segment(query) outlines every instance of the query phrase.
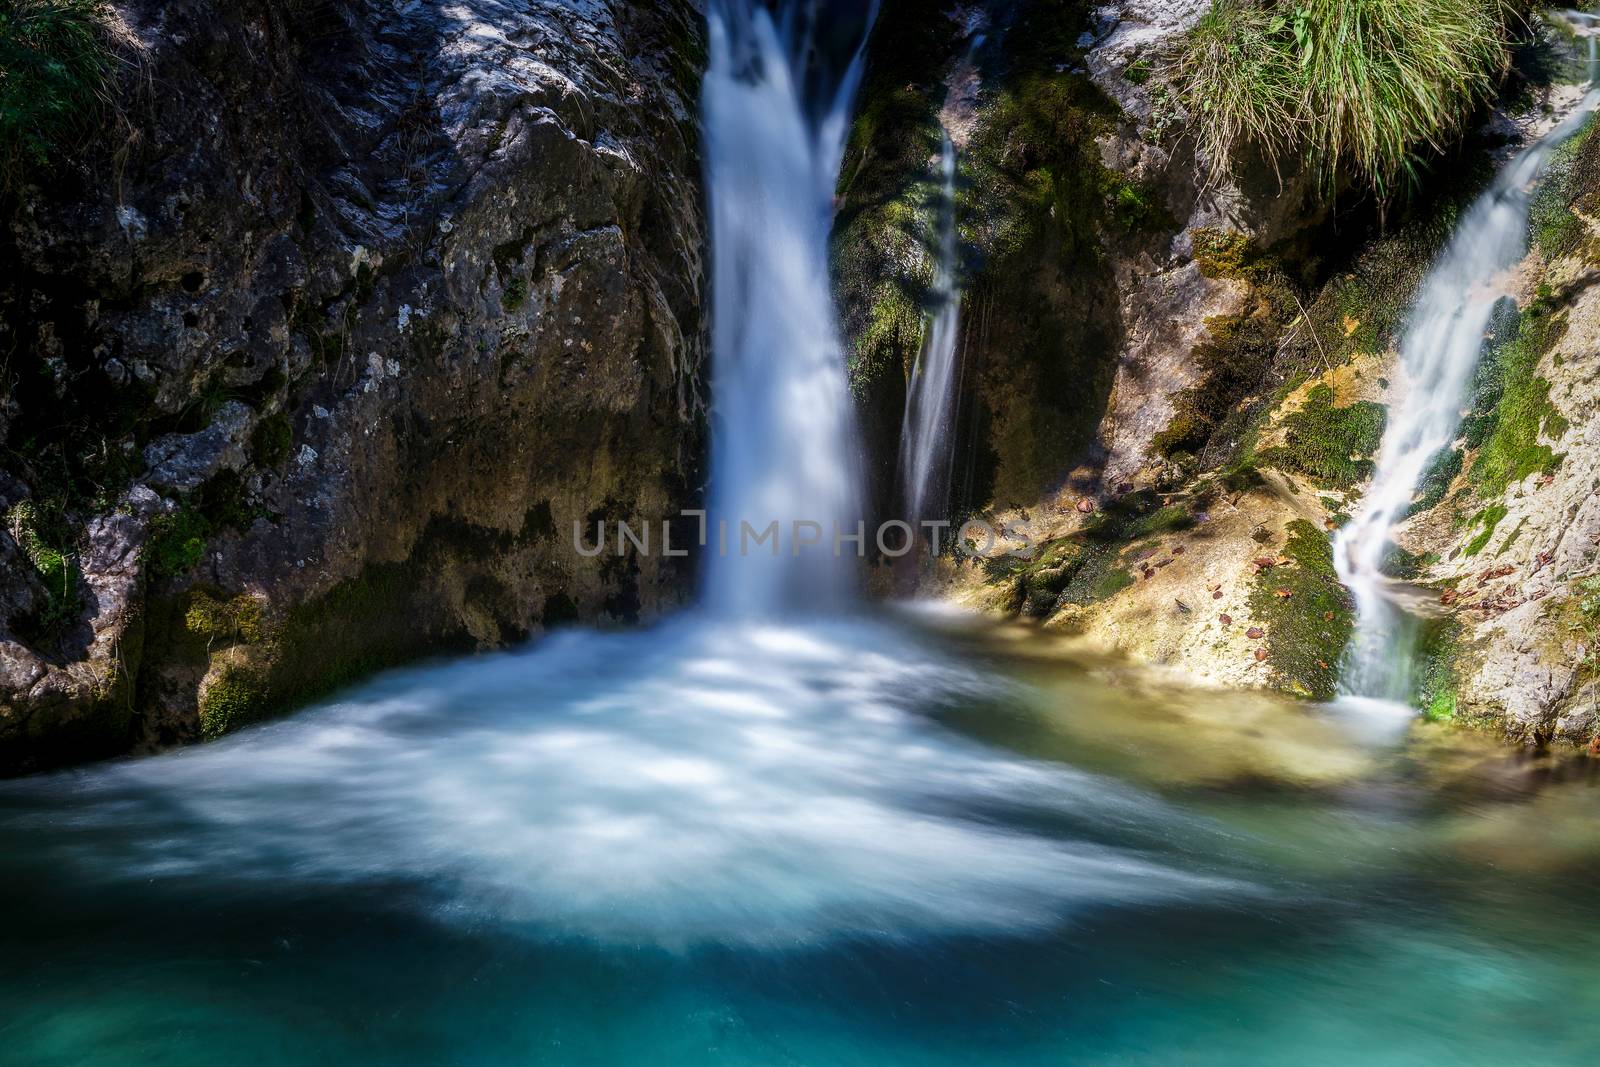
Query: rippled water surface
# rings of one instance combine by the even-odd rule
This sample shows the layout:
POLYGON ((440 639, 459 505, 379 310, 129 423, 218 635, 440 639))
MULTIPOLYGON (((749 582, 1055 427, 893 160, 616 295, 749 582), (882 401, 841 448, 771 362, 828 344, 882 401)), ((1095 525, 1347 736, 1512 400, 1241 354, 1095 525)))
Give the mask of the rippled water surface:
POLYGON ((181 752, 0 785, 0 959, 0 1062, 25 1064, 472 1064, 1585 1063, 1600 1049, 1600 936, 1592 894, 1600 864, 1600 791, 1584 760, 1517 756, 1463 734, 1415 726, 1387 705, 1296 706, 1261 697, 1186 691, 1158 677, 1079 659, 1037 633, 975 630, 953 619, 902 616, 758 627, 685 619, 631 634, 568 633, 521 652, 392 674, 289 720, 181 752))

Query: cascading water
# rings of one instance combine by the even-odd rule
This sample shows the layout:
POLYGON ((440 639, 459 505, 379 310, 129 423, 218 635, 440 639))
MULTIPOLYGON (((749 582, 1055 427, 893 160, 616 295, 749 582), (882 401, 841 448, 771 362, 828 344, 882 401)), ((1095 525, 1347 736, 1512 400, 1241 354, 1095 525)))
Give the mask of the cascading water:
POLYGON ((1394 529, 1405 517, 1430 461, 1453 443, 1466 394, 1498 304, 1509 295, 1503 275, 1526 254, 1528 219, 1535 186, 1556 147, 1576 132, 1600 101, 1594 84, 1557 126, 1512 158, 1462 218, 1454 237, 1424 282, 1404 331, 1400 356, 1404 395, 1392 410, 1362 512, 1338 534, 1334 560, 1341 579, 1353 592, 1358 606, 1357 631, 1345 669, 1343 686, 1349 694, 1395 700, 1408 698, 1411 680, 1406 616, 1380 569, 1394 529))
POLYGON ((784 609, 825 610, 848 598, 853 575, 834 550, 835 530, 851 531, 858 513, 848 388, 828 280, 828 245, 834 189, 875 5, 870 9, 839 77, 829 77, 816 5, 786 4, 776 17, 754 0, 714 0, 708 13, 710 50, 703 92, 704 143, 712 235, 714 388, 716 403, 706 605, 722 615, 768 615, 784 609), (759 546, 753 539, 776 521, 779 538, 759 546), (796 535, 796 523, 813 524, 808 534, 796 535), (819 544, 801 544, 814 534, 819 544))
POLYGON ((904 417, 901 444, 901 463, 907 519, 914 524, 926 518, 936 518, 941 495, 947 491, 951 456, 950 424, 954 401, 953 390, 962 296, 958 283, 956 197, 956 148, 948 132, 944 133, 940 163, 942 186, 938 255, 933 286, 936 307, 930 331, 913 370, 904 417))

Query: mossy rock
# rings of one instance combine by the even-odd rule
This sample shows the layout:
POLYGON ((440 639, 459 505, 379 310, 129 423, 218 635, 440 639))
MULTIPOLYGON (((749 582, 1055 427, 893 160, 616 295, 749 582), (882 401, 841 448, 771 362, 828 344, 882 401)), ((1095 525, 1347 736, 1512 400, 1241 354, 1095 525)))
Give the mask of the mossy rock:
POLYGON ((1309 392, 1303 405, 1283 419, 1284 445, 1261 451, 1259 457, 1262 462, 1309 477, 1328 488, 1349 490, 1370 477, 1373 471, 1372 457, 1380 447, 1388 413, 1382 404, 1362 400, 1347 406, 1337 406, 1332 389, 1320 383, 1309 392))
POLYGON ((1338 666, 1354 630, 1354 604, 1347 590, 1339 581, 1335 570, 1331 543, 1325 533, 1301 518, 1287 525, 1284 553, 1289 563, 1259 572, 1250 595, 1251 618, 1266 631, 1267 660, 1275 687, 1316 700, 1330 700, 1337 692, 1338 666))
POLYGON ((1565 331, 1543 308, 1532 308, 1524 312, 1512 312, 1508 323, 1501 324, 1500 337, 1480 361, 1473 381, 1471 410, 1461 429, 1468 447, 1475 450, 1467 476, 1481 499, 1502 497, 1509 487, 1533 474, 1552 472, 1563 458, 1541 439, 1559 440, 1570 428, 1550 399, 1551 383, 1537 373, 1540 359, 1558 344, 1565 331))

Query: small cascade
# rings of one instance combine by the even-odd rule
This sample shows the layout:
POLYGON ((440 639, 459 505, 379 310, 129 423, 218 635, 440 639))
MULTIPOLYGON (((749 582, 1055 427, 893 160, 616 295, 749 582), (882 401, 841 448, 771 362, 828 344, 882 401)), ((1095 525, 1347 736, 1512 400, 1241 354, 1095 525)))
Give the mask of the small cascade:
POLYGON ((762 617, 787 610, 824 611, 848 600, 854 579, 850 561, 833 551, 836 530, 853 531, 859 514, 848 386, 828 275, 828 244, 835 186, 875 5, 866 12, 840 63, 829 63, 839 49, 829 34, 841 20, 802 0, 770 7, 755 0, 713 0, 708 10, 709 62, 703 88, 703 126, 711 227, 714 420, 706 602, 714 613, 762 617), (776 521, 779 542, 753 541, 776 521), (815 543, 803 545, 796 524, 818 532, 815 543))
POLYGON ((939 518, 948 491, 956 360, 962 298, 958 280, 958 250, 956 208, 956 148, 948 132, 944 132, 940 162, 942 193, 938 249, 933 288, 935 303, 931 327, 914 366, 908 390, 901 440, 901 468, 907 519, 914 524, 925 518, 939 518))
POLYGON ((1334 547, 1337 570, 1357 601, 1357 630, 1345 668, 1343 689, 1353 695, 1403 700, 1409 697, 1411 682, 1409 616, 1380 570, 1394 529, 1406 517, 1420 482, 1434 458, 1453 444, 1468 390, 1497 306, 1509 296, 1506 273, 1526 255, 1530 207, 1535 189, 1555 149, 1580 128, 1600 101, 1595 82, 1555 127, 1508 161, 1493 182, 1464 215, 1453 238, 1425 280, 1404 332, 1399 356, 1404 395, 1392 410, 1361 513, 1339 533, 1334 547))

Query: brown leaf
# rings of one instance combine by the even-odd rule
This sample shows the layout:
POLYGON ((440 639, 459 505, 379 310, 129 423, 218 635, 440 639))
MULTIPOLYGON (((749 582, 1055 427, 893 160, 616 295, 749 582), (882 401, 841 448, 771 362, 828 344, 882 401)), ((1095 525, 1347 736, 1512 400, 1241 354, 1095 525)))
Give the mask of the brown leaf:
POLYGON ((1251 561, 1258 569, 1271 569, 1277 565, 1277 560, 1271 557, 1257 557, 1251 561))
POLYGON ((1289 589, 1280 587, 1274 591, 1274 595, 1281 599, 1288 599, 1293 596, 1293 592, 1289 589))
POLYGON ((1335 617, 1335 613, 1332 611, 1325 611, 1323 616, 1325 621, 1332 621, 1335 617))
POLYGON ((1231 625, 1232 621, 1233 621, 1231 616, 1227 614, 1221 614, 1218 619, 1223 626, 1231 625))
POLYGON ((1181 546, 1175 546, 1172 550, 1173 556, 1182 556, 1185 552, 1185 547, 1181 546))
POLYGON ((1264 630, 1259 627, 1252 627, 1247 630, 1246 635, 1249 639, 1258 640, 1264 636, 1264 630))
POLYGON ((1268 657, 1267 649, 1259 648, 1254 651, 1254 657, 1258 662, 1265 661, 1268 657))
POLYGON ((1213 590, 1211 595, 1213 599, 1222 599, 1223 595, 1222 591, 1219 589, 1213 590))

